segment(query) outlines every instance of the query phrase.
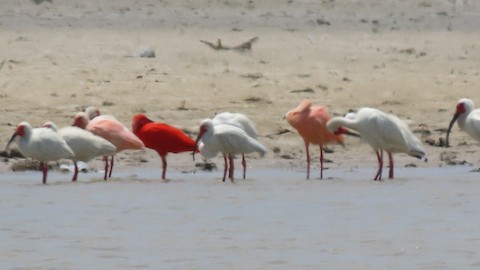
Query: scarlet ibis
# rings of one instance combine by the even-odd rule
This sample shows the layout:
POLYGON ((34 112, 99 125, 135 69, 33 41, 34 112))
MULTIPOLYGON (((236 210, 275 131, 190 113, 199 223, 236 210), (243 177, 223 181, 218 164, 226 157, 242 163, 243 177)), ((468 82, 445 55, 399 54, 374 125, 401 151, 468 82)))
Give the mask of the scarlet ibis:
POLYGON ((195 151, 195 142, 181 130, 177 128, 164 123, 154 122, 148 118, 143 114, 137 114, 132 119, 132 132, 143 142, 146 147, 154 150, 158 153, 162 160, 162 179, 165 179, 166 175, 167 163, 166 157, 168 153, 178 153, 190 151, 195 151))

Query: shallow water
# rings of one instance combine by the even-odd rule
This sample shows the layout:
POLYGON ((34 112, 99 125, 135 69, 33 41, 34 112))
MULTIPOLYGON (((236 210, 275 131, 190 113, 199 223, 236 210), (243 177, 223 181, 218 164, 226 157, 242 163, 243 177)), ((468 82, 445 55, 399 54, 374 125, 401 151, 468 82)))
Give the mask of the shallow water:
POLYGON ((248 171, 247 180, 222 183, 220 177, 222 172, 188 174, 169 172, 171 180, 167 183, 157 180, 161 173, 156 169, 118 172, 116 177, 106 182, 100 179, 101 173, 81 174, 79 183, 69 183, 70 175, 50 172, 48 186, 40 184, 40 172, 11 173, 0 175, 0 236, 0 269, 327 269, 476 269, 480 268, 480 217, 479 174, 470 172, 471 168, 462 166, 441 168, 401 168, 396 171, 397 179, 378 182, 369 180, 375 172, 373 168, 365 168, 345 170, 333 169, 326 171, 327 180, 304 180, 305 172, 267 169, 248 171))

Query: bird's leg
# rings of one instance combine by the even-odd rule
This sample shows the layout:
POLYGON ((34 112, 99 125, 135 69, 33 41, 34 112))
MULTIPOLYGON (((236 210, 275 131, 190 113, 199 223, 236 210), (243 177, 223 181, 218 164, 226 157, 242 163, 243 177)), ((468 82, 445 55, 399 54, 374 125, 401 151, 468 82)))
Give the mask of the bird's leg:
POLYGON ((246 165, 245 156, 246 155, 242 154, 242 158, 243 174, 243 179, 247 178, 246 177, 246 165))
POLYGON ((40 162, 40 166, 42 170, 43 177, 42 178, 42 183, 45 184, 46 184, 47 174, 48 169, 48 165, 47 165, 42 162, 40 162))
POLYGON ((230 160, 230 155, 226 156, 228 157, 229 166, 228 167, 228 178, 232 179, 230 178, 232 178, 232 174, 230 160))
POLYGON ((232 183, 234 180, 234 162, 233 157, 232 155, 228 155, 229 159, 229 177, 232 183))
POLYGON ((75 161, 73 161, 74 165, 74 174, 72 180, 72 182, 75 182, 77 179, 78 171, 79 173, 77 162, 75 161))
POLYGON ((306 153, 307 161, 307 179, 309 179, 310 173, 310 161, 309 148, 309 144, 306 140, 305 142, 306 153))
POLYGON ((166 172, 167 164, 166 157, 165 155, 161 155, 162 163, 162 179, 165 180, 166 172))
POLYGON ((225 182, 228 165, 227 166, 228 162, 227 164, 227 158, 226 154, 223 154, 224 160, 224 171, 223 180, 221 181, 225 182))
POLYGON ((375 180, 381 180, 381 176, 383 167, 383 150, 378 150, 376 151, 378 162, 378 170, 376 175, 374 179, 375 180))
POLYGON ((110 169, 108 177, 111 178, 112 173, 114 164, 114 155, 112 155, 111 158, 110 169))
POLYGON ((105 163, 105 169, 104 180, 107 180, 107 177, 109 166, 108 156, 104 156, 103 158, 105 163))
POLYGON ((323 147, 324 146, 320 145, 320 167, 321 165, 320 172, 320 179, 323 179, 323 147))
POLYGON ((392 153, 388 152, 389 162, 389 179, 393 179, 394 177, 394 165, 392 153))

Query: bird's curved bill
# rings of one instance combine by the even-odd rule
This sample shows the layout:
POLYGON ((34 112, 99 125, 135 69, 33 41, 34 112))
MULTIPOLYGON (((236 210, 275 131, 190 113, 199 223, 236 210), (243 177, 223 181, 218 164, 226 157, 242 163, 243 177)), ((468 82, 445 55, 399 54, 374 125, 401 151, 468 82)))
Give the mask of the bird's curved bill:
POLYGON ((14 140, 18 134, 19 133, 15 132, 10 139, 7 144, 5 150, 6 151, 8 155, 10 155, 9 148, 10 145, 14 140))
POLYGON ((195 155, 197 151, 198 153, 198 144, 204 133, 205 132, 200 131, 200 132, 197 137, 195 141, 194 148, 192 152, 192 156, 194 161, 195 161, 195 155))
POLYGON ((343 127, 341 127, 336 131, 333 133, 337 135, 342 134, 344 134, 350 136, 356 137, 360 137, 361 136, 357 133, 353 131, 343 127))
POLYGON ((459 118, 460 114, 456 112, 453 117, 450 123, 447 131, 446 140, 446 145, 444 146, 449 147, 449 135, 453 126, 457 120, 459 118))

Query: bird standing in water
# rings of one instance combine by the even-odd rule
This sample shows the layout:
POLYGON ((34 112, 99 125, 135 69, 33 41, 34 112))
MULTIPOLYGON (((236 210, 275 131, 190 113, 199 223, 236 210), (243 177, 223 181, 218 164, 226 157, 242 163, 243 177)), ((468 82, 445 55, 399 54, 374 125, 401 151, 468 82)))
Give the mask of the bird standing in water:
POLYGON ((168 153, 178 153, 196 151, 195 142, 181 130, 167 124, 158 122, 154 122, 142 114, 136 114, 132 120, 132 132, 142 141, 146 147, 154 150, 158 153, 162 160, 162 179, 166 179, 167 162, 166 157, 168 153))
POLYGON ((254 152, 258 152, 262 156, 267 152, 266 148, 256 140, 251 137, 242 129, 233 125, 225 124, 221 124, 215 125, 211 119, 203 119, 200 125, 199 133, 195 142, 195 149, 201 140, 209 153, 216 153, 220 152, 223 154, 225 163, 223 181, 225 180, 228 169, 230 181, 234 182, 234 168, 233 159, 236 154, 244 154, 254 152))
POLYGON ((354 115, 349 118, 343 117, 335 117, 328 121, 327 126, 330 131, 336 133, 345 133, 346 129, 351 129, 359 133, 361 138, 371 146, 377 155, 378 163, 378 170, 374 180, 381 180, 382 176, 383 162, 383 151, 388 152, 389 162, 389 178, 393 180, 394 174, 394 165, 392 153, 405 153, 409 155, 420 159, 425 156, 425 150, 421 142, 410 130, 406 124, 394 115, 385 113, 379 110, 372 108, 362 108, 354 115))
POLYGON ((34 128, 27 122, 21 122, 17 126, 15 131, 7 144, 6 148, 7 150, 12 142, 18 137, 20 137, 17 142, 20 152, 25 156, 40 161, 40 166, 43 172, 42 183, 46 184, 47 179, 48 163, 50 161, 55 161, 64 158, 69 159, 73 158, 75 154, 62 137, 56 132, 47 128, 34 128))
POLYGON ((307 160, 307 180, 310 176, 310 161, 309 144, 320 145, 320 179, 323 179, 323 146, 327 144, 338 143, 344 146, 344 139, 343 135, 335 134, 327 130, 326 125, 327 121, 331 118, 326 107, 320 106, 313 106, 310 100, 304 100, 295 108, 286 113, 285 118, 290 125, 295 128, 303 139, 305 144, 307 160))
MULTIPOLYGON (((143 149, 144 145, 142 141, 114 117, 110 115, 101 115, 90 120, 86 113, 80 112, 75 115, 73 125, 91 132, 96 135, 105 139, 114 145, 117 149, 117 153, 127 149, 143 149)), ((105 173, 104 180, 107 180, 107 176, 111 178, 114 162, 114 156, 112 155, 110 167, 108 163, 108 156, 104 156, 105 166, 105 173)))

